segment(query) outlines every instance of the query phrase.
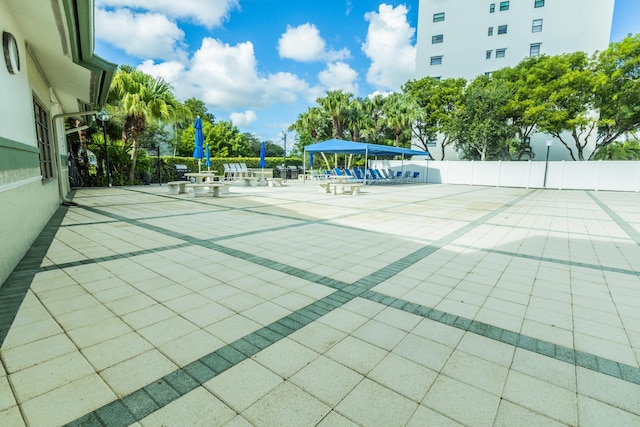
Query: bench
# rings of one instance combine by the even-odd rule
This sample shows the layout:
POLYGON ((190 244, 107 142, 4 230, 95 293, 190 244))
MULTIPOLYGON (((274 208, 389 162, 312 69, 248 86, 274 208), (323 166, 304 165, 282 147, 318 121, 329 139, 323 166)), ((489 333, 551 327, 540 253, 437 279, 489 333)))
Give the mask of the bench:
POLYGON ((280 188, 282 185, 282 178, 266 178, 268 186, 271 187, 279 186, 280 188))
POLYGON ((187 184, 186 187, 192 189, 189 193, 189 197, 195 197, 199 195, 208 195, 210 194, 208 190, 204 192, 198 192, 198 189, 202 188, 207 189, 212 189, 211 193, 213 197, 220 197, 221 193, 221 188, 224 193, 224 189, 227 184, 219 182, 205 182, 203 183, 191 184, 187 184))
POLYGON ((257 177, 242 177, 241 180, 243 180, 245 186, 256 186, 259 178, 257 177))
POLYGON ((354 195, 358 194, 360 189, 363 185, 359 183, 334 183, 333 186, 333 193, 334 195, 338 194, 338 187, 342 188, 342 193, 345 194, 349 194, 354 195))
POLYGON ((319 192, 324 193, 330 193, 330 187, 331 183, 328 181, 324 181, 326 182, 319 182, 318 184, 320 189, 319 192))
POLYGON ((189 184, 189 181, 173 181, 167 183, 169 194, 184 194, 186 190, 186 185, 189 184))

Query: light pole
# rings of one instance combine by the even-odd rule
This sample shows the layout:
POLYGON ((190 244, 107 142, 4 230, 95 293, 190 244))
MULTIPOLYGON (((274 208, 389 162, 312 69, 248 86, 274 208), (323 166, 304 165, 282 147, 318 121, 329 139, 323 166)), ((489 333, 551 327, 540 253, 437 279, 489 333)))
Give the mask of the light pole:
POLYGON ((107 177, 108 187, 112 187, 111 180, 110 171, 110 167, 108 155, 107 143, 106 122, 111 118, 110 114, 106 110, 102 109, 101 111, 96 114, 97 119, 102 122, 104 147, 106 168, 106 173, 107 177))
POLYGON ((287 176, 286 159, 286 143, 287 135, 286 131, 282 130, 283 140, 283 159, 282 172, 284 175, 282 178, 286 181, 287 176))
POLYGON ((546 159, 544 176, 543 187, 546 188, 547 173, 548 169, 549 155, 550 148, 552 144, 552 142, 551 140, 547 140, 546 143, 546 149, 547 147, 546 154, 546 159))

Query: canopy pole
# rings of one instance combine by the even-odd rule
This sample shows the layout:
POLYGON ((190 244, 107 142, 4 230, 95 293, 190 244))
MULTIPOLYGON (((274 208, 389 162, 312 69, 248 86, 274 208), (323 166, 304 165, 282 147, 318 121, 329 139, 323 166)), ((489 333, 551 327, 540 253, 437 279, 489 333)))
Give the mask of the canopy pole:
POLYGON ((363 185, 366 186, 367 184, 367 179, 368 161, 368 146, 365 146, 365 159, 364 178, 363 185))

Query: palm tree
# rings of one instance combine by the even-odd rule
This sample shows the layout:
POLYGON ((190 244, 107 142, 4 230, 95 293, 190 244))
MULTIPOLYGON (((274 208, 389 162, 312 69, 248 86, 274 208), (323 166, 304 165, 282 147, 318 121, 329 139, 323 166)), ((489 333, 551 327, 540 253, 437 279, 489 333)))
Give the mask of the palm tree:
POLYGON ((316 101, 320 106, 323 112, 331 118, 333 131, 332 135, 334 139, 342 139, 344 131, 344 125, 349 107, 349 104, 354 94, 344 92, 341 90, 335 90, 333 91, 327 91, 325 98, 318 98, 316 101))
POLYGON ((372 139, 374 144, 379 144, 381 134, 384 120, 384 109, 385 99, 380 93, 370 98, 365 98, 363 101, 363 112, 367 115, 369 127, 363 129, 363 133, 369 138, 372 139))
POLYGON ((394 131, 395 139, 395 146, 399 148, 401 137, 404 131, 411 128, 415 118, 415 112, 418 108, 414 100, 405 94, 395 93, 387 97, 384 107, 385 111, 385 123, 394 131))
POLYGON ((109 95, 109 102, 115 111, 121 113, 124 117, 124 125, 122 138, 125 145, 131 144, 129 175, 129 181, 133 184, 138 149, 141 136, 148 122, 155 121, 162 123, 169 123, 189 114, 187 109, 176 99, 171 90, 171 86, 161 77, 154 78, 140 71, 128 66, 123 66, 114 77, 109 95))

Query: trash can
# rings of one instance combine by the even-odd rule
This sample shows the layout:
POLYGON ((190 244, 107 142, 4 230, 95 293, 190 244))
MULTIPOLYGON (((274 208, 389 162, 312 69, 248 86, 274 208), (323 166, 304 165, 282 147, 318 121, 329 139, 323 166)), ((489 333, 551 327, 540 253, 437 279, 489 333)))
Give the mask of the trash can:
POLYGON ((288 177, 295 180, 298 179, 298 167, 296 166, 289 166, 288 169, 288 177))
POLYGON ((283 179, 287 179, 288 177, 288 170, 286 167, 282 166, 277 166, 276 169, 277 174, 278 172, 278 176, 275 176, 283 179))
POLYGON ((187 177, 184 175, 189 172, 189 171, 186 165, 182 164, 175 164, 174 167, 174 171, 176 175, 176 180, 179 181, 186 181, 187 177))

